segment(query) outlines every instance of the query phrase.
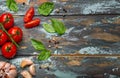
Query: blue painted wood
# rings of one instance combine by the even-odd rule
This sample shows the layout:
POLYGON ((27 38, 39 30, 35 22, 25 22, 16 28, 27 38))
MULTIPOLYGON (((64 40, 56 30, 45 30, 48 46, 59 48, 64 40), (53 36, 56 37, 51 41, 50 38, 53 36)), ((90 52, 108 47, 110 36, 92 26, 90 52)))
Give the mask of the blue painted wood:
POLYGON ((11 12, 13 11, 9 11, 9 10, 6 6, 6 0, 2 0, 1 2, 0 0, 0 13, 6 12, 10 12, 16 15, 24 15, 27 9, 32 5, 36 8, 36 13, 34 14, 39 15, 37 11, 38 6, 43 2, 48 1, 54 2, 55 4, 55 8, 51 14, 49 15, 79 15, 94 14, 120 14, 120 1, 118 0, 44 0, 46 1, 42 0, 28 0, 26 3, 26 5, 23 5, 22 2, 25 2, 21 0, 21 4, 20 2, 20 0, 18 4, 19 8, 19 11, 16 13, 11 12))

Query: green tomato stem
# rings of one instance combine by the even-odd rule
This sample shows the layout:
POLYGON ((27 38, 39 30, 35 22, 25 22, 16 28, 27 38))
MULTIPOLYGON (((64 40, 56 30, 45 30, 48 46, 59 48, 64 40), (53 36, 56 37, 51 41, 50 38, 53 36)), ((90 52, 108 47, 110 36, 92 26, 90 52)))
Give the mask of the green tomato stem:
POLYGON ((4 27, 2 23, 0 23, 0 27, 1 26, 3 31, 8 35, 14 45, 15 44, 19 49, 19 46, 14 40, 4 27))

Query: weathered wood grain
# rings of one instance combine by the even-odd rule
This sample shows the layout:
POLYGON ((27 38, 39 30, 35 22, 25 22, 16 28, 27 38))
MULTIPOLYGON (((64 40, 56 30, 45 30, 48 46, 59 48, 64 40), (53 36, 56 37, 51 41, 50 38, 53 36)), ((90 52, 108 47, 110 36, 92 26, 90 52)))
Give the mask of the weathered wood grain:
POLYGON ((2 56, 0 51, 0 61, 6 61, 11 63, 17 66, 18 73, 18 77, 16 78, 21 78, 21 77, 20 73, 23 69, 19 66, 22 59, 27 58, 32 59, 35 64, 37 72, 36 76, 32 77, 35 78, 120 78, 120 57, 119 59, 120 51, 120 18, 119 13, 120 15, 120 1, 118 0, 16 0, 18 4, 19 8, 19 12, 15 13, 9 10, 6 6, 6 0, 0 0, 0 14, 4 12, 10 12, 14 15, 15 19, 15 25, 19 26, 23 31, 23 39, 21 43, 19 43, 20 47, 17 52, 17 56, 16 56, 12 59, 6 59, 2 56), (45 22, 50 22, 50 18, 56 18, 63 21, 68 29, 64 35, 60 36, 54 33, 48 33, 43 29, 42 24, 45 22), (39 51, 36 51, 32 46, 30 40, 32 38, 42 41, 45 45, 46 47, 52 51, 52 55, 48 60, 44 61, 38 61, 36 58, 39 51), (41 19, 41 24, 37 27, 30 29, 26 29, 24 28, 23 17, 26 11, 30 6, 34 6, 35 8, 35 17, 37 17, 41 19), (46 1, 50 1, 55 3, 55 8, 49 17, 44 17, 39 15, 37 11, 38 5, 46 1), (56 49, 53 43, 49 43, 49 39, 50 40, 54 38, 56 41, 60 41, 56 49), (90 58, 86 56, 91 55, 90 58), (43 67, 47 65, 46 69, 43 67), (25 2, 25 5, 23 5, 23 2, 25 2), (106 54, 109 57, 105 57, 106 54), (51 45, 51 47, 47 46, 51 45))
POLYGON ((21 47, 20 49, 19 47, 17 54, 20 55, 32 55, 40 52, 38 51, 36 51, 32 46, 30 40, 32 38, 42 41, 46 47, 47 48, 51 50, 52 50, 52 54, 70 54, 74 53, 81 54, 120 54, 120 31, 119 33, 120 28, 119 23, 115 23, 115 21, 117 21, 120 19, 119 16, 115 15, 111 16, 107 15, 99 15, 97 16, 68 16, 64 17, 60 16, 48 16, 50 17, 34 16, 41 19, 41 24, 37 27, 29 29, 24 28, 23 17, 24 16, 14 16, 15 18, 15 25, 19 26, 23 31, 23 39, 21 43, 19 44, 21 47), (50 22, 50 18, 55 18, 64 22, 67 28, 66 32, 64 35, 60 36, 55 33, 48 33, 43 29, 42 24, 46 22, 50 22), (51 43, 48 41, 53 39, 56 39, 59 43, 56 48, 55 43, 51 43), (51 47, 48 46, 50 45, 51 47))
MULTIPOLYGON (((51 14, 52 15, 81 15, 82 13, 82 15, 86 14, 84 15, 89 14, 120 14, 120 1, 118 0, 16 0, 19 5, 18 4, 19 8, 19 11, 16 13, 11 12, 14 14, 20 15, 24 15, 26 11, 30 6, 34 6, 36 9, 36 15, 39 15, 37 11, 38 6, 42 3, 48 1, 54 2, 55 4, 55 8, 51 14), (27 3, 25 4, 27 5, 23 5, 23 2, 27 3)), ((10 12, 8 8, 6 6, 6 0, 1 0, 0 3, 0 13, 6 12, 10 12)))
POLYGON ((119 71, 120 67, 119 61, 120 63, 120 58, 113 57, 109 58, 105 57, 101 58, 89 58, 83 57, 85 58, 75 57, 52 57, 45 61, 38 61, 35 56, 18 56, 13 59, 9 60, 6 59, 0 56, 0 61, 6 61, 11 63, 17 66, 18 74, 18 78, 21 78, 20 72, 23 70, 27 70, 27 67, 24 69, 20 67, 20 62, 21 64, 22 59, 29 58, 27 59, 32 59, 34 61, 36 68, 36 76, 32 77, 35 78, 40 78, 38 77, 45 78, 66 78, 64 77, 69 78, 67 77, 72 78, 84 78, 82 77, 87 78, 110 78, 114 77, 115 78, 119 78, 120 74, 119 76, 120 70, 119 71))

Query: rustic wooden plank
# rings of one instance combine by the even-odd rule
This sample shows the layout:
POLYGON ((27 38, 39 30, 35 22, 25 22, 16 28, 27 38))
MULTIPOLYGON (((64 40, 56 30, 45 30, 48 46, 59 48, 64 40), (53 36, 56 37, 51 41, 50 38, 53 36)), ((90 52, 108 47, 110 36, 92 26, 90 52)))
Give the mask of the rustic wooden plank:
MULTIPOLYGON (((11 12, 11 13, 19 15, 24 15, 27 9, 32 5, 34 5, 34 6, 36 9, 36 15, 38 15, 37 9, 40 4, 46 1, 50 1, 55 3, 55 8, 51 14, 52 15, 72 15, 87 14, 120 14, 120 1, 118 0, 90 0, 90 1, 88 0, 16 0, 19 5, 18 4, 19 8, 19 11, 16 13, 11 12), (26 1, 26 5, 23 5, 23 1, 24 2, 26 1)), ((8 8, 4 5, 6 5, 6 0, 1 0, 0 3, 0 13, 6 12, 10 12, 8 8)))
POLYGON ((18 56, 13 59, 9 60, 4 58, 0 56, 0 60, 2 61, 6 61, 15 65, 16 67, 17 65, 18 74, 18 78, 21 78, 20 72, 23 70, 27 70, 28 67, 24 68, 26 69, 20 67, 20 64, 23 59, 27 58, 33 60, 34 64, 35 62, 36 70, 36 75, 32 78, 40 78, 38 77, 45 78, 66 78, 64 77, 69 78, 67 77, 72 78, 102 78, 119 78, 120 74, 119 75, 120 71, 120 66, 119 61, 120 63, 120 58, 113 57, 109 58, 108 57, 96 58, 98 57, 91 58, 83 57, 85 58, 75 57, 52 57, 45 61, 38 61, 35 56, 18 56))
MULTIPOLYGON (((21 48, 18 49, 18 55, 32 55, 37 53, 38 52, 39 54, 39 51, 36 51, 32 46, 30 40, 32 38, 42 41, 47 48, 51 50, 52 50, 52 54, 70 54, 74 53, 81 54, 120 54, 120 31, 119 33, 120 28, 119 24, 120 17, 116 15, 110 15, 112 16, 106 15, 98 15, 94 16, 68 16, 64 17, 60 16, 51 16, 49 17, 35 16, 35 18, 37 17, 41 19, 41 24, 37 27, 29 29, 24 28, 23 20, 23 16, 14 16, 15 18, 15 25, 19 26, 23 31, 23 39, 21 43, 20 44, 21 48), (65 34, 61 36, 54 33, 48 33, 43 29, 42 24, 45 22, 50 22, 50 18, 55 18, 60 20, 64 22, 67 28, 67 30, 65 34), (54 39, 52 38, 57 39, 55 40, 59 42, 57 49, 54 43, 49 43, 49 40, 54 39), (49 45, 51 45, 50 49, 49 46, 49 45)), ((0 53, 1 55, 1 51, 0 53)))

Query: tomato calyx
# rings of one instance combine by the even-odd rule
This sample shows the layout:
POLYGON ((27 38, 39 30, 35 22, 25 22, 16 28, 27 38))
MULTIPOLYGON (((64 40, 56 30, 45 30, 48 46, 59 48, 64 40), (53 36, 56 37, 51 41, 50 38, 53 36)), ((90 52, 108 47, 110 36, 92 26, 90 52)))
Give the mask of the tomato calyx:
POLYGON ((21 34, 20 33, 17 29, 16 34, 17 35, 21 34))
POLYGON ((10 19, 8 16, 8 14, 5 20, 5 24, 6 23, 11 20, 10 19))
POLYGON ((9 22, 11 20, 9 19, 13 19, 12 18, 8 16, 8 13, 4 22, 5 23, 9 22))
POLYGON ((11 49, 11 46, 7 46, 6 50, 8 53, 11 49))
POLYGON ((6 47, 6 51, 9 52, 10 52, 11 48, 12 48, 13 44, 10 44, 10 45, 6 47))

